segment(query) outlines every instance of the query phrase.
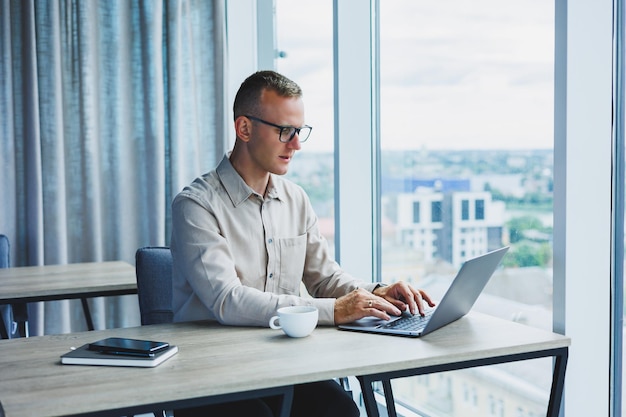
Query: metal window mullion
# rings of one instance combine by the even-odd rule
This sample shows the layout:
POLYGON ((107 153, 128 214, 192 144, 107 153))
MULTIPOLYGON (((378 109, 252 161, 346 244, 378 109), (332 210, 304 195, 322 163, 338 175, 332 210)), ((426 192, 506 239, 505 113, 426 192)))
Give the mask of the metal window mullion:
POLYGON ((345 270, 362 279, 369 280, 375 275, 375 244, 377 225, 375 171, 377 165, 374 139, 378 114, 374 101, 377 94, 374 90, 376 63, 372 43, 375 38, 372 34, 374 18, 375 2, 360 0, 333 0, 334 37, 334 97, 335 131, 334 135, 335 201, 335 256, 345 270))
POLYGON ((613 187, 612 194, 613 198, 612 217, 613 228, 612 237, 612 278, 611 339, 610 396, 610 416, 617 417, 622 417, 622 380, 623 324, 624 298, 623 294, 624 288, 623 278, 624 262, 624 213, 625 177, 624 158, 626 142, 624 136, 624 19, 624 9, 622 1, 613 1, 614 21, 614 49, 613 118, 614 122, 613 131, 613 164, 612 181, 613 187))

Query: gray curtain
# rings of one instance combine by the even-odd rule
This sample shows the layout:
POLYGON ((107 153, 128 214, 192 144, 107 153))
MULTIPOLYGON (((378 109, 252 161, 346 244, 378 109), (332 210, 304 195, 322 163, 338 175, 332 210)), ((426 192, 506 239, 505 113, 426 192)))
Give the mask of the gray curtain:
MULTIPOLYGON (((0 189, 0 232, 11 240, 11 263, 15 266, 122 260, 133 264, 137 247, 169 244, 170 202, 175 194, 198 175, 214 167, 226 148, 225 39, 224 0, 40 0, 0 0, 0 189)), ((62 333, 87 329, 79 300, 29 304, 30 334, 62 333)), ((90 304, 96 328, 139 325, 137 296, 91 299, 90 304)))

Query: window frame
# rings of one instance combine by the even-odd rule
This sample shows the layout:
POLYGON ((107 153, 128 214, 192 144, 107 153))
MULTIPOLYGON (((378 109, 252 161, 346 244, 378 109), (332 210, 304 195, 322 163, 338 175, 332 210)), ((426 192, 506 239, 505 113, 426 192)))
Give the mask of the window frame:
MULTIPOLYGON (((624 254, 625 219, 626 181, 626 130, 624 125, 625 119, 626 103, 625 62, 626 56, 624 46, 626 29, 625 24, 625 16, 626 10, 622 1, 614 1, 614 85, 613 97, 615 105, 613 109, 614 113, 613 144, 614 159, 613 168, 613 205, 612 209, 613 217, 613 253, 618 254, 624 254)), ((612 265, 612 276, 611 285, 614 290, 613 294, 611 330, 612 334, 611 345, 613 349, 611 355, 611 365, 610 386, 616 387, 610 395, 610 416, 622 416, 623 371, 624 287, 624 261, 623 256, 615 256, 612 265)))
POLYGON ((379 281, 381 275, 379 238, 380 234, 380 180, 377 174, 380 170, 379 115, 378 40, 378 0, 333 0, 334 28, 334 67, 335 95, 334 100, 335 122, 335 214, 336 258, 348 272, 365 280, 379 281), (362 261, 371 258, 371 263, 362 261))
MULTIPOLYGON (((611 345, 611 269, 612 255, 611 188, 612 138, 613 2, 609 0, 588 1, 582 0, 555 0, 555 68, 554 215, 553 330, 570 336, 573 342, 570 351, 564 397, 564 408, 568 416, 609 415, 610 392, 609 381, 613 374, 609 365, 611 351, 622 348, 611 345), (596 277, 589 286, 590 277, 596 277)), ((614 394, 621 396, 621 383, 613 386, 614 394)))

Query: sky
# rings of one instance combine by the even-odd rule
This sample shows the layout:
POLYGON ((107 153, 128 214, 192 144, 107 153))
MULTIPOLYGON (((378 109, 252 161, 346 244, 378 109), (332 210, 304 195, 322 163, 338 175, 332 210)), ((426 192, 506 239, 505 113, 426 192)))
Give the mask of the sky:
MULTIPOLYGON (((550 0, 521 0, 513 2, 498 0, 380 0, 381 60, 381 145, 383 149, 547 149, 553 147, 553 102, 554 2, 550 0)), ((303 146, 316 151, 332 150, 333 128, 332 0, 305 2, 290 0, 276 0, 277 26, 277 48, 287 56, 278 60, 276 69, 295 81, 303 88, 306 123, 314 127, 311 139, 303 146)))

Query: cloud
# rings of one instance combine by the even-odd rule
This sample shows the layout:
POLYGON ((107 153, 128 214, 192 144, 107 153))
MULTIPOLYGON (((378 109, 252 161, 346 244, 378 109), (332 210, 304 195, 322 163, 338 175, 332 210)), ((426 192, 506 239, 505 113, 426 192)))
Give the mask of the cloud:
MULTIPOLYGON (((435 1, 389 0, 380 3, 381 132, 383 149, 430 148, 552 148, 553 109, 554 2, 542 0, 520 0, 512 3, 499 0, 439 0, 435 1)), ((314 135, 306 147, 331 150, 333 141, 332 2, 328 0, 316 2, 295 2, 277 0, 279 49, 287 51, 287 58, 279 61, 279 69, 301 84, 305 92, 306 121, 315 126, 314 135)))

